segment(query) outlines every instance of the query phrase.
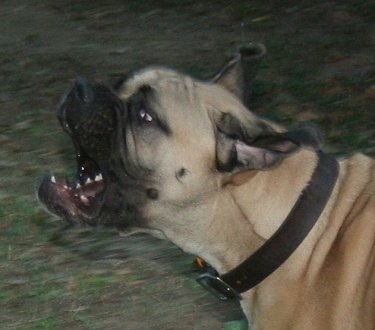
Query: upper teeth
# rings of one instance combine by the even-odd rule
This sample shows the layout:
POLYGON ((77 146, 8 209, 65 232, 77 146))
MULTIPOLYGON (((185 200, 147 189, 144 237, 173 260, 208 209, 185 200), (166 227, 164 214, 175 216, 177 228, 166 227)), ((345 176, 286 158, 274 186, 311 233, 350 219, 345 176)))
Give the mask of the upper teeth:
MULTIPOLYGON (((102 181, 103 179, 103 177, 101 173, 100 173, 96 175, 94 179, 91 179, 89 176, 86 180, 84 184, 85 185, 93 183, 94 181, 97 182, 102 181)), ((77 187, 78 189, 80 186, 78 188, 78 184, 77 187)))
MULTIPOLYGON (((94 180, 88 177, 85 182, 84 185, 90 184, 94 182, 98 182, 103 180, 103 177, 101 173, 100 173, 95 176, 94 180)), ((51 175, 50 177, 50 181, 55 184, 57 183, 55 175, 51 175)), ((76 189, 78 189, 82 187, 82 186, 78 181, 76 184, 76 189)), ((65 184, 62 186, 66 189, 71 189, 65 184)))

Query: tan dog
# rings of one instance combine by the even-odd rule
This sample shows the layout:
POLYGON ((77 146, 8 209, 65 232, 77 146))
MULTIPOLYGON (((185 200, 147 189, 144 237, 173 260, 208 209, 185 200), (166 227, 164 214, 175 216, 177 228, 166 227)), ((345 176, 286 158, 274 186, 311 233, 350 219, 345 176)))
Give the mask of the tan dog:
POLYGON ((319 137, 311 127, 302 127, 288 131, 261 119, 249 111, 237 96, 244 97, 241 64, 237 57, 211 82, 201 82, 171 70, 160 68, 150 68, 133 74, 120 84, 115 92, 104 86, 79 79, 60 107, 59 118, 64 129, 71 135, 77 149, 78 172, 75 184, 49 177, 44 180, 39 190, 39 197, 48 209, 71 222, 87 223, 93 225, 114 225, 124 231, 142 230, 170 240, 188 252, 202 257, 217 269, 220 276, 207 274, 199 280, 221 296, 237 296, 248 319, 251 329, 375 329, 375 162, 362 154, 338 162, 318 151, 319 137))

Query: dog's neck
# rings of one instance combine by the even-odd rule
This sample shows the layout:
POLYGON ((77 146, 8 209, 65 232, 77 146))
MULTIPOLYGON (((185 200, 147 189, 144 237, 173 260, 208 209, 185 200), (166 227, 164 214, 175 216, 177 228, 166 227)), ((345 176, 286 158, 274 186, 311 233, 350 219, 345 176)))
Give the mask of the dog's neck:
MULTIPOLYGON (((220 228, 229 228, 235 232, 228 235, 224 232, 217 233, 216 240, 221 245, 227 245, 226 249, 228 257, 224 256, 213 258, 213 266, 221 273, 229 271, 250 255, 269 239, 280 226, 291 210, 310 179, 317 163, 317 156, 315 152, 308 150, 303 150, 298 153, 286 159, 278 167, 268 171, 259 171, 246 182, 240 185, 228 185, 219 198, 216 207, 216 224, 227 222, 220 228), (228 236, 235 237, 236 241, 226 242, 228 236)), ((210 256, 206 259, 210 262, 210 256)))
POLYGON ((251 223, 255 233, 264 240, 269 239, 272 235, 280 226, 287 216, 300 196, 302 191, 308 183, 316 166, 318 160, 315 152, 308 150, 303 150, 298 153, 284 160, 277 168, 266 171, 258 171, 256 175, 243 185, 238 186, 231 188, 231 194, 237 205, 241 210, 243 215, 247 215, 245 220, 251 223))

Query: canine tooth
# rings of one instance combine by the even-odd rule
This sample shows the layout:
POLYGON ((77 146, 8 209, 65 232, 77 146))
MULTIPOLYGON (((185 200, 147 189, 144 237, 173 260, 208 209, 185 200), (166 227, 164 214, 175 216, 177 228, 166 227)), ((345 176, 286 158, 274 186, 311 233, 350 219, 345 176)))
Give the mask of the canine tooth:
POLYGON ((76 185, 76 189, 82 188, 81 187, 80 183, 77 183, 76 185))
POLYGON ((95 176, 95 180, 96 182, 104 180, 103 179, 101 172, 100 174, 99 174, 95 176))
POLYGON ((86 178, 88 179, 86 180, 85 184, 89 184, 93 182, 90 178, 86 178))
POLYGON ((56 179, 54 175, 52 175, 50 179, 50 180, 52 183, 56 183, 56 179))

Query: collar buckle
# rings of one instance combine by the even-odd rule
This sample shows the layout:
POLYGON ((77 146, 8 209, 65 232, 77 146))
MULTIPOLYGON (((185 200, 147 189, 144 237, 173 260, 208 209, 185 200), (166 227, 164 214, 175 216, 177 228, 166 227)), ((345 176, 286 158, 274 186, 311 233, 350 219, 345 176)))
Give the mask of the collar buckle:
POLYGON ((235 298, 241 300, 242 298, 240 294, 234 289, 220 278, 219 276, 211 274, 209 271, 200 275, 196 280, 199 284, 219 299, 219 300, 224 301, 235 298))

